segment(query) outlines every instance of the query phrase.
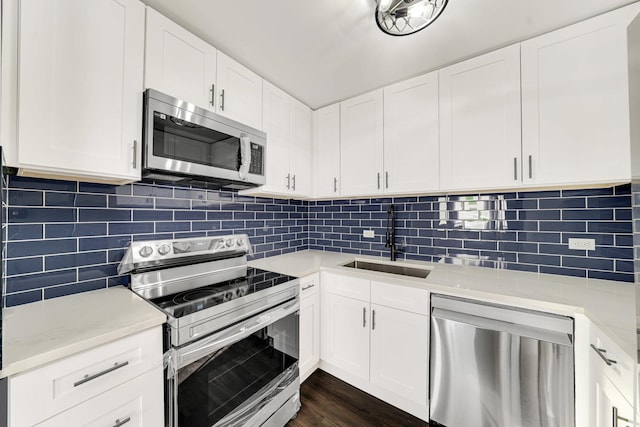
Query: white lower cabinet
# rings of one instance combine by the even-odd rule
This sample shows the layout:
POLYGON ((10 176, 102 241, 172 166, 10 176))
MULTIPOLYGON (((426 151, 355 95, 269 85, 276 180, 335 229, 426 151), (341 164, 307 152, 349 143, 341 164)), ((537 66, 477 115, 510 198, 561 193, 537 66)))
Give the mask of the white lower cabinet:
POLYGON ((47 420, 37 425, 39 427, 83 426, 88 427, 117 426, 135 427, 154 426, 160 426, 164 423, 163 386, 162 366, 158 366, 152 370, 123 384, 47 420))
POLYGON ((158 326, 56 361, 33 370, 10 377, 8 381, 8 411, 9 425, 13 427, 40 425, 47 426, 59 426, 80 425, 84 426, 119 425, 115 420, 122 424, 125 419, 131 418, 127 425, 153 426, 162 425, 164 419, 162 337, 161 327, 158 326))
POLYGON ((423 420, 428 420, 428 388, 429 292, 425 290, 327 273, 323 272, 321 278, 321 357, 320 368, 373 395, 423 420), (394 299, 393 294, 402 293, 402 298, 394 299))
POLYGON ((319 272, 301 279, 301 294, 299 324, 299 369, 301 383, 317 369, 320 358, 320 305, 319 282, 319 272))

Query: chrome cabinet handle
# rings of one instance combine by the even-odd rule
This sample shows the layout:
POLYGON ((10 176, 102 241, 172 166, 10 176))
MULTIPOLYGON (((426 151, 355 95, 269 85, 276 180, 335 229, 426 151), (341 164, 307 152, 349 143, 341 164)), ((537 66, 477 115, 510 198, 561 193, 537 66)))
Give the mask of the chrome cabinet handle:
POLYGON ((315 286, 314 282, 312 281, 310 285, 307 286, 302 288, 302 291, 304 291, 311 288, 315 286))
POLYGON ((363 307, 363 322, 362 326, 365 327, 366 327, 366 307, 363 307))
POLYGON ((375 328, 375 310, 372 310, 372 330, 376 329, 375 328))
POLYGON ((123 419, 122 420, 118 419, 115 420, 115 425, 114 423, 113 427, 119 427, 131 421, 131 419, 132 418, 128 417, 123 419))
POLYGON ((591 346, 595 352, 599 355, 608 366, 612 366, 613 364, 617 364, 617 361, 612 359, 607 358, 605 354, 603 353, 606 353, 606 349, 602 349, 597 347, 593 344, 591 344, 591 346))
POLYGON ((225 95, 225 91, 224 88, 221 92, 221 105, 220 107, 223 112, 224 110, 224 105, 225 95))
POLYGON ((387 170, 385 173, 385 188, 389 189, 389 174, 387 170))
POLYGON ((286 177, 287 179, 287 183, 286 188, 288 189, 292 188, 290 187, 291 179, 291 175, 289 174, 288 173, 286 177))
POLYGON ((133 143, 133 156, 132 163, 133 169, 137 169, 137 140, 134 140, 133 143))
POLYGON ((210 103, 212 107, 215 107, 215 84, 212 84, 211 87, 210 91, 211 95, 211 99, 210 103))
POLYGON ((528 158, 528 163, 529 175, 529 179, 532 179, 532 155, 529 155, 528 158))
POLYGON ((334 177, 334 193, 338 192, 337 191, 337 179, 338 178, 334 177))
POLYGON ((128 365, 130 362, 126 361, 118 364, 117 361, 113 366, 93 375, 85 374, 84 378, 72 384, 76 387, 98 378, 104 375, 114 371, 128 365))
POLYGON ((613 406, 612 411, 612 418, 613 424, 612 422, 613 427, 618 427, 618 420, 620 420, 626 423, 631 423, 631 420, 624 417, 618 415, 618 411, 617 407, 613 406))
POLYGON ((296 175, 294 174, 292 178, 292 190, 295 191, 296 189, 296 175))
POLYGON ((377 189, 380 189, 380 174, 378 171, 377 176, 377 189))
POLYGON ((517 163, 517 157, 514 157, 514 180, 518 180, 517 163))

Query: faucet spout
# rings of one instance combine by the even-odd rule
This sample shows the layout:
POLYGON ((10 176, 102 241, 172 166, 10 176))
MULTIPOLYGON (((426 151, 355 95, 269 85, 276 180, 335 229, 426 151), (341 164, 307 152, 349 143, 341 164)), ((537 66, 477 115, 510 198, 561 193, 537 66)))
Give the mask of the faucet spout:
POLYGON ((390 260, 395 261, 397 257, 397 254, 402 252, 396 246, 395 240, 396 240, 395 214, 395 209, 393 204, 388 206, 387 215, 387 221, 386 236, 385 247, 390 248, 390 260))

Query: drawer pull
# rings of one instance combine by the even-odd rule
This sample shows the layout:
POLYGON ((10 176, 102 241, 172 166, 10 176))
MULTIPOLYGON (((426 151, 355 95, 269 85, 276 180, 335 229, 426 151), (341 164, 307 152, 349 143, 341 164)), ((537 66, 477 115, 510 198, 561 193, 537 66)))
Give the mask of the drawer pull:
POLYGON ((111 367, 105 370, 93 375, 85 375, 84 378, 74 383, 73 386, 76 387, 93 380, 99 377, 114 371, 128 365, 130 363, 127 361, 120 363, 116 363, 111 367))
POLYGON ((304 291, 311 288, 315 286, 314 282, 311 282, 311 284, 307 286, 302 288, 302 291, 304 291))
POLYGON ((612 366, 613 364, 617 364, 617 361, 612 359, 607 358, 605 354, 603 353, 607 353, 605 349, 598 348, 593 344, 591 344, 591 346, 594 350, 603 360, 608 366, 612 366))
POLYGON ((115 425, 114 423, 113 427, 119 427, 131 421, 131 419, 132 418, 128 417, 123 419, 122 420, 118 419, 115 420, 115 425))

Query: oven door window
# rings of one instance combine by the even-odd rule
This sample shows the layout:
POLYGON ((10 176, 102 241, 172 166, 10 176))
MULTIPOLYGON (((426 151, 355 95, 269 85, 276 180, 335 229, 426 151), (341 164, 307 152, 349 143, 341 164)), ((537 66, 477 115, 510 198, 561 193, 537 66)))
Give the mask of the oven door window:
POLYGON ((206 427, 220 425, 243 425, 245 420, 265 405, 267 400, 298 377, 298 312, 287 316, 243 339, 222 348, 179 369, 177 373, 177 399, 178 427, 206 427))
POLYGON ((155 111, 153 129, 153 155, 157 157, 236 171, 240 168, 240 139, 166 114, 155 111))

